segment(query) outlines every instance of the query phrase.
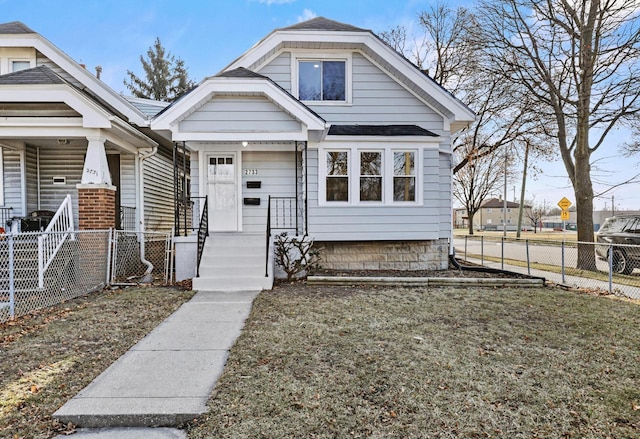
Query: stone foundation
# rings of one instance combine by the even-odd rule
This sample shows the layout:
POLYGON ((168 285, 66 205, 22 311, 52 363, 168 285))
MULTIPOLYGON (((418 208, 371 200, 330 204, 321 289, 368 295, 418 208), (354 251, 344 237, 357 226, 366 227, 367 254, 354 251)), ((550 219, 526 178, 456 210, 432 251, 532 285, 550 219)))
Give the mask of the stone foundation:
POLYGON ((448 239, 429 241, 382 241, 360 242, 316 242, 315 247, 324 249, 320 252, 321 258, 321 267, 327 269, 360 270, 443 270, 448 268, 448 239))

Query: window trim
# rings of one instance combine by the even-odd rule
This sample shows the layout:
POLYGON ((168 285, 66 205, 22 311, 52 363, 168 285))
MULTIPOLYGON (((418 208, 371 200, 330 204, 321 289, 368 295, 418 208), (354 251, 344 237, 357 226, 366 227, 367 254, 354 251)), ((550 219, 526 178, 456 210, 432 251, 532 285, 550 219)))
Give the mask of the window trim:
POLYGON ((27 58, 9 58, 8 62, 8 66, 9 72, 7 73, 13 73, 15 72, 13 68, 14 61, 15 62, 25 62, 29 63, 29 67, 27 68, 31 68, 35 67, 35 62, 33 59, 27 58))
POLYGON ((345 61, 345 101, 335 100, 320 100, 316 101, 310 100, 303 100, 302 102, 308 105, 324 105, 343 106, 352 104, 352 54, 324 52, 319 53, 309 52, 291 52, 291 94, 297 99, 299 99, 299 62, 310 61, 345 61))
POLYGON ((389 145, 373 144, 354 144, 337 143, 318 148, 318 206, 379 207, 397 207, 420 206, 424 205, 423 187, 423 145, 407 145, 403 146, 398 144, 389 145), (326 180, 327 176, 326 157, 327 152, 348 152, 349 201, 326 201, 326 180), (415 176, 416 182, 415 201, 394 201, 393 192, 393 152, 415 152, 415 176), (382 152, 382 201, 360 201, 360 152, 382 152))
MULTIPOLYGON (((352 150, 348 148, 330 148, 325 150, 322 154, 320 162, 320 167, 322 170, 322 177, 319 181, 319 190, 321 186, 321 192, 317 195, 328 205, 346 205, 351 204, 353 200, 352 185, 353 180, 352 176, 353 160, 352 150), (330 201, 326 200, 326 184, 327 180, 330 176, 327 173, 327 165, 326 154, 330 152, 347 152, 347 174, 346 174, 348 185, 347 201, 330 201)), ((344 176, 338 176, 336 177, 344 178, 344 176)))
POLYGON ((370 205, 384 204, 386 200, 386 192, 385 180, 386 168, 385 170, 386 162, 386 153, 384 148, 363 148, 361 149, 357 149, 357 174, 358 178, 357 189, 357 202, 360 203, 370 205), (361 178, 365 177, 381 178, 381 200, 360 200, 361 192, 361 178), (363 175, 361 171, 362 153, 380 153, 381 164, 380 169, 381 173, 378 175, 363 175))

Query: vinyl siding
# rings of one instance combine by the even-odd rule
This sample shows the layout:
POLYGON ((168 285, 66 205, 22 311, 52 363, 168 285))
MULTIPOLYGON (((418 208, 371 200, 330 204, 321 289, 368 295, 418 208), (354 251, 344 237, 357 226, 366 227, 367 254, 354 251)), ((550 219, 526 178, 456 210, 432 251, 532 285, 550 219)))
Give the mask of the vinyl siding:
POLYGON ((264 232, 266 228, 266 220, 268 201, 268 196, 289 197, 296 197, 295 164, 294 146, 292 144, 290 152, 243 152, 242 157, 242 169, 258 169, 258 175, 242 175, 242 198, 260 198, 260 206, 242 206, 243 232, 264 232), (261 189, 247 189, 247 181, 261 181, 261 189))
POLYGON ((174 206, 173 165, 171 161, 159 155, 154 155, 144 161, 145 219, 145 229, 149 231, 168 231, 172 229, 174 221, 174 206))
POLYGON ((40 52, 36 52, 36 66, 45 66, 49 68, 64 79, 77 87, 82 85, 72 76, 40 52))
POLYGON ((291 93, 291 54, 288 52, 283 52, 258 72, 259 73, 270 78, 288 92, 291 93))
POLYGON ((422 206, 335 206, 318 206, 318 149, 309 149, 309 232, 312 237, 320 241, 350 241, 427 240, 436 239, 441 236, 441 184, 439 174, 440 162, 438 150, 425 150, 423 154, 424 185, 422 206))
POLYGON ((258 97, 218 97, 211 100, 179 123, 181 132, 298 132, 301 128, 300 123, 288 114, 284 112, 266 98, 258 97))
MULTIPOLYGON (((351 105, 339 104, 330 104, 316 105, 306 102, 309 107, 330 123, 335 124, 415 124, 439 134, 443 132, 443 117, 431 109, 387 74, 361 54, 354 51, 352 58, 352 101, 351 105)), ((291 56, 289 52, 284 52, 262 68, 259 73, 269 77, 291 93, 291 56)))
POLYGON ((3 148, 3 161, 4 207, 12 207, 13 209, 11 215, 14 216, 23 216, 22 208, 21 177, 20 151, 3 148))
MULTIPOLYGON (((86 152, 86 145, 66 145, 53 147, 40 147, 40 210, 58 211, 57 210, 67 194, 72 194, 74 220, 78 225, 78 205, 76 185, 80 183, 84 164, 84 156, 86 152), (53 185, 53 176, 66 177, 66 185, 53 185)), ((37 186, 28 183, 27 201, 30 211, 37 209, 37 190, 37 186)), ((27 149, 27 159, 29 180, 37 175, 35 169, 32 170, 29 164, 37 155, 36 147, 30 145, 27 149)))
POLYGON ((121 206, 130 207, 136 207, 136 188, 135 165, 135 156, 130 154, 122 154, 120 157, 120 163, 121 173, 120 177, 121 181, 121 187, 119 188, 121 200, 121 206))

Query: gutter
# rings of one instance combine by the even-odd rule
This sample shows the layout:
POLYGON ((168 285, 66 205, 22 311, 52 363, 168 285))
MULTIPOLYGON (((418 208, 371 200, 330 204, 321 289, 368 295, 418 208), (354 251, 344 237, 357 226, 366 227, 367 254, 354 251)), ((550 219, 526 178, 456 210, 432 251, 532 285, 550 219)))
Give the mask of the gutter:
POLYGON ((145 239, 144 234, 145 230, 144 213, 144 160, 145 160, 153 156, 157 153, 158 147, 154 146, 151 150, 140 150, 136 158, 138 161, 138 166, 137 166, 139 174, 138 179, 138 204, 140 209, 139 224, 139 230, 141 235, 140 244, 140 256, 141 262, 147 266, 147 269, 141 279, 141 283, 150 283, 153 281, 152 272, 154 267, 152 263, 145 258, 145 239))

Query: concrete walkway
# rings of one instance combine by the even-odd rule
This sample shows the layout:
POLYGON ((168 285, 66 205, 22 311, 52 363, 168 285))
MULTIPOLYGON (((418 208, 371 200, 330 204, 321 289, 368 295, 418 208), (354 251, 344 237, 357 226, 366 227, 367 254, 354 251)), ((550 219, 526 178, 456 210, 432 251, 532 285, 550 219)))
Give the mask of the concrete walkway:
POLYGON ((228 293, 202 291, 198 293, 139 342, 100 375, 89 385, 52 415, 64 423, 71 422, 83 428, 73 437, 109 438, 113 437, 132 438, 142 437, 177 438, 184 437, 179 430, 155 428, 151 429, 134 427, 177 427, 207 411, 206 403, 225 365, 229 350, 239 335, 258 291, 247 291, 228 293), (98 430, 84 430, 84 428, 102 428, 98 430))

